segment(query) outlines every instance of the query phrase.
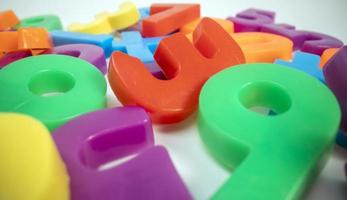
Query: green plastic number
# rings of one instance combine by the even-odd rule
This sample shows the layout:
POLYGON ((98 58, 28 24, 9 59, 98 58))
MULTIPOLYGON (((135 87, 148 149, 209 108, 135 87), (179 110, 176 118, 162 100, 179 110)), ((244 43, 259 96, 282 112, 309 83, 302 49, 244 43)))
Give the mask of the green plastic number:
POLYGON ((40 16, 36 16, 23 19, 21 21, 17 28, 36 27, 41 27, 45 28, 49 31, 58 30, 62 30, 62 24, 59 17, 54 15, 44 15, 40 16))
POLYGON ((106 101, 105 97, 106 89, 106 82, 103 76, 94 66, 83 60, 69 56, 61 55, 40 55, 26 58, 12 63, 8 65, 0 71, 0 112, 18 112, 30 115, 42 121, 50 130, 53 130, 67 121, 81 114, 106 107, 106 101))
POLYGON ((326 161, 327 155, 333 144, 340 120, 340 111, 336 99, 327 87, 314 78, 297 70, 273 64, 246 64, 232 67, 222 71, 209 79, 204 86, 200 95, 199 116, 198 122, 200 135, 202 139, 214 156, 226 166, 232 168, 236 168, 232 175, 213 197, 213 199, 259 200, 270 200, 295 199, 299 198, 310 180, 316 175, 326 161), (263 107, 268 108, 275 114, 271 115, 265 115, 252 111, 256 107, 263 107))

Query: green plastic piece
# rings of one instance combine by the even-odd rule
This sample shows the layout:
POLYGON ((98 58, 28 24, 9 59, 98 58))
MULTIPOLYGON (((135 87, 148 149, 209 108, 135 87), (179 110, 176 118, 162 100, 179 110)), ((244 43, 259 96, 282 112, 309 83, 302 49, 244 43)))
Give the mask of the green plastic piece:
POLYGON ((89 63, 83 60, 69 56, 63 55, 42 55, 25 58, 8 65, 0 71, 0 112, 16 112, 28 114, 42 121, 51 131, 68 121, 84 113, 99 109, 106 108, 106 100, 105 96, 106 90, 106 82, 102 73, 89 63))
POLYGON ((232 175, 226 182, 214 195, 212 199, 265 200, 299 199, 309 182, 315 177, 325 163, 327 157, 334 142, 340 119, 340 111, 337 101, 331 91, 324 85, 314 78, 300 71, 274 64, 246 64, 225 69, 208 80, 204 86, 200 95, 198 124, 201 138, 213 155, 223 164, 227 167, 234 170, 232 175), (274 115, 262 114, 252 111, 256 107, 269 108, 274 115))
POLYGON ((41 27, 45 28, 49 31, 58 30, 63 30, 61 21, 59 17, 54 15, 40 15, 42 16, 37 16, 26 18, 21 20, 20 24, 15 28, 19 29, 17 28, 36 27, 41 27))

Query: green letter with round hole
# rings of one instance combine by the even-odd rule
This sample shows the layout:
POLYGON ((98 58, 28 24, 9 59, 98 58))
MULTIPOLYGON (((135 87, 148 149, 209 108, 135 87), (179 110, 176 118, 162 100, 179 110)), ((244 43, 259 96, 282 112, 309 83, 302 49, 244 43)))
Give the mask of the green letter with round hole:
POLYGON ((49 31, 58 30, 62 30, 62 25, 59 17, 54 15, 40 15, 42 16, 37 16, 26 18, 21 20, 19 25, 17 25, 17 28, 36 27, 40 27, 45 28, 49 31))
POLYGON ((227 167, 234 170, 231 176, 221 188, 214 194, 213 199, 258 200, 266 200, 299 199, 309 182, 315 177, 324 164, 335 139, 340 120, 340 111, 337 101, 331 91, 324 85, 314 78, 297 70, 273 64, 245 64, 223 70, 208 80, 204 86, 200 95, 198 124, 200 136, 212 154, 223 164, 227 167), (255 107, 267 107, 275 114, 270 115, 257 113, 253 111, 255 107))
POLYGON ((84 113, 103 108, 107 105, 105 97, 106 89, 106 81, 102 74, 91 64, 83 60, 69 56, 61 55, 41 55, 26 58, 12 63, 8 65, 0 71, 0 112, 16 112, 28 114, 42 121, 51 131, 75 117, 84 113))

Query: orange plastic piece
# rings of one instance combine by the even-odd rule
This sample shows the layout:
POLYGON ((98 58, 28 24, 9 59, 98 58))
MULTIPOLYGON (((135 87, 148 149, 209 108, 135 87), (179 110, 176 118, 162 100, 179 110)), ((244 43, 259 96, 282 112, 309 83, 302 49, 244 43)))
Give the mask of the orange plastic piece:
POLYGON ((245 60, 242 52, 240 48, 237 44, 224 29, 211 19, 205 17, 193 33, 194 45, 181 33, 177 33, 163 39, 160 43, 155 53, 154 57, 166 76, 170 80, 160 80, 151 75, 143 63, 138 59, 120 52, 114 52, 111 58, 108 76, 111 87, 118 98, 124 105, 139 105, 148 111, 154 123, 174 123, 185 119, 196 109, 198 102, 198 97, 202 86, 209 77, 222 70, 228 67, 243 63, 245 60))
POLYGON ((289 61, 292 57, 293 46, 293 42, 289 39, 285 37, 278 35, 268 33, 256 32, 243 32, 241 33, 236 33, 231 35, 235 41, 239 44, 244 54, 246 59, 246 63, 257 63, 262 62, 269 63, 273 63, 276 59, 287 60, 289 61))
MULTIPOLYGON (((187 35, 185 36, 188 37, 189 40, 192 41, 192 33, 200 22, 202 18, 199 18, 189 23, 184 25, 184 26, 180 28, 180 32, 187 35)), ((234 33, 234 26, 233 22, 228 20, 217 18, 211 18, 215 21, 225 30, 229 33, 234 33)))
POLYGON ((323 68, 324 66, 330 59, 331 58, 338 52, 340 48, 328 48, 330 49, 326 49, 321 56, 320 67, 323 68))
MULTIPOLYGON (((292 57, 293 46, 293 42, 289 39, 285 37, 278 35, 269 33, 257 32, 250 32, 234 33, 227 31, 240 46, 244 54, 247 63, 257 63, 261 62, 268 63, 273 63, 277 59, 285 60, 289 61, 292 57)), ((185 36, 192 42, 192 35, 193 34, 189 33, 185 36)), ((225 23, 224 25, 220 23, 217 19, 216 22, 220 25, 226 30, 225 23)), ((184 33, 186 33, 188 29, 184 29, 184 33)))
POLYGON ((200 17, 200 4, 152 4, 150 8, 150 17, 146 18, 142 21, 142 33, 144 37, 149 37, 162 36, 174 32, 180 28, 184 25, 200 17))
POLYGON ((32 53, 32 55, 36 55, 41 53, 46 50, 52 48, 52 42, 50 38, 50 36, 47 30, 43 28, 23 28, 18 30, 19 35, 18 42, 18 46, 20 50, 23 50, 30 49, 32 53))
POLYGON ((17 51, 30 50, 32 54, 32 55, 36 55, 40 54, 45 51, 52 48, 52 42, 50 37, 49 34, 46 29, 42 28, 20 28, 17 32, 13 31, 8 31, 0 32, 0 41, 2 41, 0 44, 0 51, 1 53, 5 53, 17 51))
POLYGON ((1 31, 8 30, 14 28, 18 23, 19 25, 20 21, 16 15, 12 10, 5 10, 7 11, 0 12, 0 29, 1 31))
MULTIPOLYGON (((189 34, 193 32, 201 21, 202 19, 203 18, 199 18, 195 20, 182 26, 180 29, 180 32, 184 34, 189 34)), ((211 18, 215 21, 220 25, 229 33, 234 33, 234 25, 232 21, 224 19, 218 18, 211 18)), ((192 37, 191 35, 190 37, 192 37)))
POLYGON ((17 50, 18 48, 18 32, 12 31, 3 31, 5 32, 0 32, 0 52, 4 54, 5 53, 17 50))

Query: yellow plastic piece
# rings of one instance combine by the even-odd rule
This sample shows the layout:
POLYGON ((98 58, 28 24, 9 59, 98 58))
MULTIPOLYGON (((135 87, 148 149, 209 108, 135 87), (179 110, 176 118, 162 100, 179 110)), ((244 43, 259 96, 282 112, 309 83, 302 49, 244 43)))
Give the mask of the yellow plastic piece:
POLYGON ((42 123, 27 115, 11 113, 0 113, 0 200, 67 200, 70 198, 69 185, 69 178, 63 162, 47 129, 42 123))
POLYGON ((106 16, 103 17, 99 16, 98 18, 93 21, 89 23, 83 24, 77 23, 71 24, 68 28, 69 31, 76 32, 86 33, 93 34, 101 34, 105 33, 107 34, 112 32, 113 30, 109 22, 108 21, 106 16))
POLYGON ((133 25, 137 23, 140 18, 140 14, 135 4, 128 2, 123 2, 120 6, 118 11, 113 13, 106 12, 102 12, 96 15, 94 21, 86 24, 80 24, 78 23, 72 24, 68 27, 69 31, 86 33, 93 34, 101 34, 105 33, 107 34, 112 32, 118 30, 124 29, 133 25))

